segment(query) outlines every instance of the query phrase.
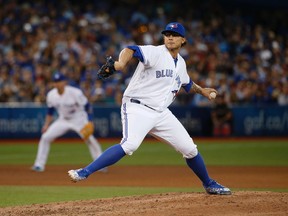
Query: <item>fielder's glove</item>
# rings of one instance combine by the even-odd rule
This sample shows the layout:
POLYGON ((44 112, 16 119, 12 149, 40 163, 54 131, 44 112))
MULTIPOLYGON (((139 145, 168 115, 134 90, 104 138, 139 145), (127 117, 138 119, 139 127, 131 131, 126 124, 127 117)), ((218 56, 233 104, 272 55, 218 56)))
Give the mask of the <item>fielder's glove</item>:
POLYGON ((89 136, 93 134, 94 130, 94 126, 92 122, 88 122, 81 130, 80 133, 83 139, 86 140, 90 137, 89 136))
POLYGON ((98 71, 98 78, 102 79, 106 79, 112 75, 113 75, 115 71, 116 72, 114 65, 115 61, 113 60, 111 56, 107 57, 106 63, 103 65, 101 67, 98 71))

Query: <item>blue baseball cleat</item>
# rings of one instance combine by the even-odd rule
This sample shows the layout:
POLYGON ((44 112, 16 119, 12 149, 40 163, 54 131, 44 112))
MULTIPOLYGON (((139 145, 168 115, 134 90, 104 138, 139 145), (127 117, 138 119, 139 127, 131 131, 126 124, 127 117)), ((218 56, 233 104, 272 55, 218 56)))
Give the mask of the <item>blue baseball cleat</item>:
POLYGON ((85 180, 88 176, 89 174, 84 169, 80 168, 81 169, 74 170, 70 170, 69 169, 68 174, 71 179, 71 181, 76 182, 83 180, 85 180))
POLYGON ((215 180, 211 179, 208 185, 204 185, 203 183, 203 185, 205 189, 208 194, 217 195, 231 195, 231 192, 229 188, 223 186, 217 182, 215 180))
POLYGON ((39 172, 44 172, 45 169, 43 167, 37 166, 32 166, 31 169, 32 171, 39 172))

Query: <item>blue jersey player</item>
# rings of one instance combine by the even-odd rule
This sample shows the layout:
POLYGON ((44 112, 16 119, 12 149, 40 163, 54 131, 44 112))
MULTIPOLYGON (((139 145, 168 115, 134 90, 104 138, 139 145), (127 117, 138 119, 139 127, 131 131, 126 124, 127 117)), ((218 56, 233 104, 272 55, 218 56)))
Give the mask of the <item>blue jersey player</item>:
POLYGON ((186 43, 185 34, 185 28, 180 23, 174 22, 168 24, 162 32, 164 39, 164 44, 157 46, 145 45, 147 46, 129 46, 121 51, 118 60, 113 63, 116 70, 123 70, 128 63, 133 58, 137 58, 139 63, 123 96, 121 110, 123 137, 120 143, 109 148, 96 160, 84 168, 68 171, 70 178, 75 182, 86 179, 91 174, 105 167, 112 165, 127 155, 132 155, 138 148, 147 134, 148 134, 171 146, 178 152, 182 154, 188 166, 199 178, 208 194, 227 195, 231 194, 230 189, 218 183, 209 176, 202 158, 195 143, 181 123, 172 113, 168 107, 174 100, 180 88, 184 88, 187 92, 192 91, 212 100, 211 92, 218 93, 214 88, 202 88, 191 80, 187 72, 186 63, 179 53, 180 49, 186 43))

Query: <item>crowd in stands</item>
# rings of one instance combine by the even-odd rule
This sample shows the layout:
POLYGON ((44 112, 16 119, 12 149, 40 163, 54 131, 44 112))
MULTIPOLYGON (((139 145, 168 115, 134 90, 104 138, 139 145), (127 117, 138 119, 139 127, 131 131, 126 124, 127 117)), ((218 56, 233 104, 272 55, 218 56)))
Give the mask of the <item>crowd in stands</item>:
MULTIPOLYGON (((0 0, 0 102, 30 102, 45 103, 46 94, 52 86, 51 78, 53 73, 60 71, 68 77, 69 84, 81 88, 94 105, 120 105, 121 98, 123 91, 127 85, 137 63, 129 65, 126 71, 119 72, 112 77, 104 81, 97 79, 97 71, 109 55, 116 58, 121 50, 128 45, 137 44, 148 44, 157 45, 162 43, 162 37, 161 32, 170 21, 179 21, 185 25, 187 33, 187 43, 180 52, 187 62, 188 71, 193 81, 203 86, 216 88, 229 105, 275 105, 288 106, 288 20, 286 16, 287 11, 264 10, 258 13, 254 11, 250 12, 240 8, 227 9, 216 1, 208 1, 194 6, 190 1, 136 1, 46 1, 42 0, 34 1, 0 0)), ((180 91, 174 105, 203 106, 211 106, 211 102, 199 95, 180 91)))

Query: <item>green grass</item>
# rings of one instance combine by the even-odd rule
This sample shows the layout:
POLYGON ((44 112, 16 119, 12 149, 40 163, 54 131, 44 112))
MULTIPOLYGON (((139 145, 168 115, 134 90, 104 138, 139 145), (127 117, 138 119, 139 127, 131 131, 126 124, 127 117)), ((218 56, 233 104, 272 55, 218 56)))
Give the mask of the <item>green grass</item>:
POLYGON ((200 151, 203 155, 207 164, 210 165, 245 166, 288 166, 288 156, 287 158, 288 150, 288 141, 278 142, 271 143, 271 141, 261 141, 260 143, 255 141, 251 142, 251 140, 248 144, 243 142, 218 144, 218 143, 213 144, 209 145, 205 145, 199 146, 200 151))
MULTIPOLYGON (((288 151, 288 141, 283 140, 273 141, 244 141, 231 141, 201 141, 197 142, 198 148, 204 158, 207 165, 243 166, 288 166, 288 159, 287 155, 288 151)), ((181 154, 177 153, 174 149, 162 143, 145 141, 140 147, 132 156, 125 157, 116 164, 119 165, 183 165, 185 164, 181 154)), ((87 146, 81 142, 75 143, 67 144, 55 143, 51 145, 51 149, 48 160, 48 164, 55 165, 74 164, 72 165, 86 164, 91 162, 91 158, 87 146)), ((0 164, 23 164, 32 165, 36 155, 37 149, 37 142, 23 144, 19 143, 11 144, 0 144, 0 164)), ((103 150, 109 147, 112 143, 106 143, 102 145, 103 150)))
MULTIPOLYGON (((138 195, 155 193, 191 191, 203 191, 203 188, 169 188, 157 187, 153 188, 141 187, 67 187, 63 186, 59 187, 51 186, 0 186, 0 207, 22 205, 38 203, 59 202, 63 201, 82 200, 120 196, 138 195)), ((252 166, 288 166, 288 144, 287 140, 244 140, 202 140, 197 141, 198 148, 204 158, 207 165, 252 166)), ((161 143, 152 142, 147 139, 133 155, 122 159, 116 166, 127 165, 131 166, 136 165, 186 165, 182 156, 170 147, 161 143)), ((71 143, 52 143, 47 165, 63 165, 68 164, 79 165, 91 163, 91 158, 87 146, 80 141, 71 143)), ((37 141, 29 143, 0 143, 0 165, 15 165, 17 164, 32 165, 36 156, 37 148, 37 141)), ((102 145, 103 150, 114 144, 110 142, 104 142, 102 145)), ((286 188, 280 191, 287 191, 286 188)))

